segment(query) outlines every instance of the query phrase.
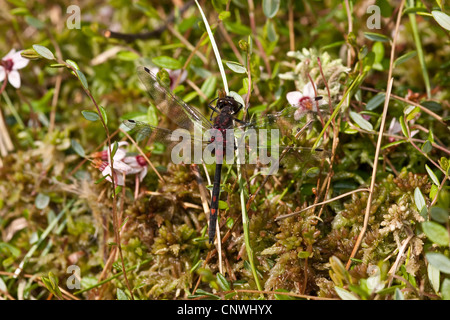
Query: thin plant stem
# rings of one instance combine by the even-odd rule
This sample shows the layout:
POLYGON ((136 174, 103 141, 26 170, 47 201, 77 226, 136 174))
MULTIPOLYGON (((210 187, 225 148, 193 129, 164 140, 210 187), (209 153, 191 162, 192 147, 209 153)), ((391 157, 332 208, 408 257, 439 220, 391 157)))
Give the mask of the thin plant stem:
POLYGON ((352 262, 352 258, 354 258, 358 250, 367 229, 374 190, 375 186, 378 164, 378 160, 380 152, 383 135, 389 103, 394 78, 392 77, 396 43, 400 23, 402 14, 402 10, 406 0, 402 0, 399 8, 396 25, 394 36, 392 43, 390 58, 390 65, 388 75, 388 81, 385 100, 379 132, 377 144, 375 153, 374 158, 374 163, 372 173, 371 181, 364 219, 363 226, 357 239, 354 247, 345 268, 349 269, 352 262))

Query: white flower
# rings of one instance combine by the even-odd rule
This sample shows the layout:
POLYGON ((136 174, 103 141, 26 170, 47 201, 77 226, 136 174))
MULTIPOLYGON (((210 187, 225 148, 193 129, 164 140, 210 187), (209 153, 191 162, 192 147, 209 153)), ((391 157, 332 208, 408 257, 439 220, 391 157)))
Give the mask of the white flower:
POLYGON ((290 104, 298 108, 294 115, 294 120, 299 120, 305 113, 310 112, 318 112, 318 107, 328 103, 324 99, 316 100, 316 88, 310 81, 303 87, 303 92, 297 91, 288 92, 286 96, 287 99, 290 104))
POLYGON ((20 88, 21 84, 20 74, 17 70, 24 68, 29 62, 29 60, 22 57, 21 54, 22 51, 15 52, 17 50, 13 49, 0 61, 0 82, 2 82, 6 77, 11 85, 16 88, 20 88))

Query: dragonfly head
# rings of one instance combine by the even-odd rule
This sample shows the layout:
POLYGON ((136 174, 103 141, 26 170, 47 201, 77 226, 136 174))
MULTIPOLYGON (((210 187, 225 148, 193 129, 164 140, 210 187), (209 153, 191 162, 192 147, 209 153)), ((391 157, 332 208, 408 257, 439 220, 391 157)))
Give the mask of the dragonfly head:
POLYGON ((216 107, 220 110, 224 109, 226 106, 231 112, 231 114, 236 114, 243 108, 242 104, 235 100, 233 97, 229 96, 224 96, 226 97, 219 97, 218 100, 216 107))

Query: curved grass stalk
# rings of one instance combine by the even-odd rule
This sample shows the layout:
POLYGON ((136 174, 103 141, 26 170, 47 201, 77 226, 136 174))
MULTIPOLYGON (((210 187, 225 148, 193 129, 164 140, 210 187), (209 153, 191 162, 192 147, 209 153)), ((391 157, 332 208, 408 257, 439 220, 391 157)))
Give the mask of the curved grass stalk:
MULTIPOLYGON (((430 82, 424 56, 423 50, 419 33, 416 18, 415 13, 409 13, 408 16, 410 20, 415 44, 416 46, 417 53, 422 72, 423 78, 425 85, 427 94, 427 98, 431 98, 431 93, 430 82)), ((410 0, 408 1, 409 7, 414 7, 414 0, 410 0)))
POLYGON ((224 89, 227 95, 229 94, 229 90, 223 65, 220 55, 211 30, 209 24, 203 11, 197 0, 195 0, 200 12, 206 28, 208 35, 210 39, 211 43, 217 62, 222 78, 224 86, 224 89))

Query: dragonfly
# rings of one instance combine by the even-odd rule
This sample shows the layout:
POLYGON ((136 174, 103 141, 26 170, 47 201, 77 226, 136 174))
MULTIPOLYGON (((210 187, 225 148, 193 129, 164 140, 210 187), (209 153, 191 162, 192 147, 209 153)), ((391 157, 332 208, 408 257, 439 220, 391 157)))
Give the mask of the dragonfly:
MULTIPOLYGON (((215 171, 211 196, 208 233, 209 243, 213 244, 216 233, 216 224, 218 216, 222 166, 225 155, 230 151, 234 151, 244 144, 235 141, 235 136, 226 134, 230 131, 234 133, 233 129, 239 129, 243 132, 247 132, 251 129, 260 128, 267 128, 275 124, 279 126, 286 126, 286 123, 293 123, 294 114, 299 109, 295 107, 289 107, 274 115, 266 115, 262 120, 245 122, 236 117, 243 108, 242 104, 231 96, 222 95, 210 102, 208 106, 211 111, 210 118, 205 117, 202 112, 186 103, 180 98, 171 92, 168 85, 154 74, 146 66, 138 66, 137 75, 145 87, 148 93, 155 103, 156 107, 180 128, 192 134, 196 130, 200 130, 203 134, 208 131, 212 132, 211 137, 205 141, 204 139, 192 139, 192 143, 199 142, 211 147, 216 160, 215 171), (211 104, 215 101, 215 105, 211 104)), ((142 121, 129 119, 122 121, 124 125, 138 135, 137 140, 150 139, 172 148, 180 142, 179 136, 169 129, 154 126, 142 121)), ((297 147, 296 151, 312 152, 306 148, 297 147)), ((270 149, 278 146, 273 144, 265 147, 270 149)), ((323 159, 326 155, 320 155, 316 156, 323 159)), ((245 135, 240 141, 244 141, 245 135)))

